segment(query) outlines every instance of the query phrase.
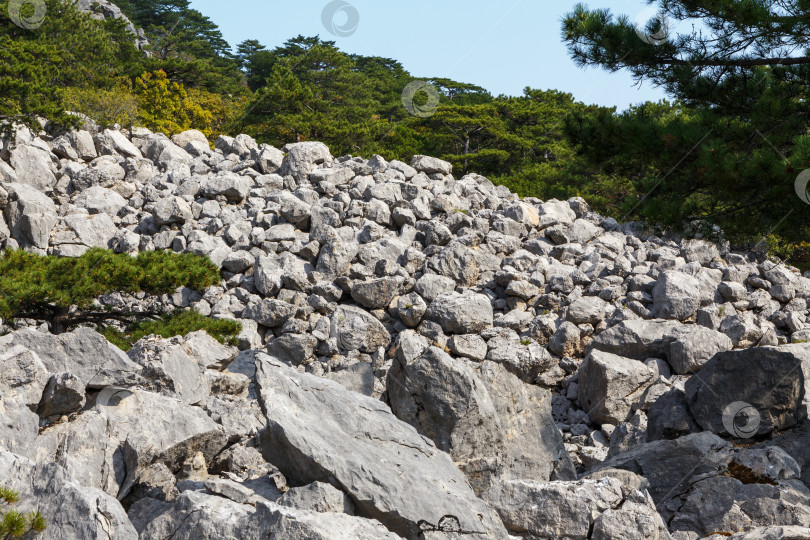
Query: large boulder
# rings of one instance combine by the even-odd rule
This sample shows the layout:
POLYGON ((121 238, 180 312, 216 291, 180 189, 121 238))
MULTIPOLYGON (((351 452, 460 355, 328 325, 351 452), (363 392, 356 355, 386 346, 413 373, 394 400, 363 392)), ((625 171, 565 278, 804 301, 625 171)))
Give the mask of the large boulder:
POLYGON ((694 316, 700 306, 700 284, 697 279, 685 273, 677 271, 665 271, 660 274, 653 290, 653 301, 652 311, 655 316, 665 319, 685 320, 694 316))
POLYGON ((185 491, 175 501, 167 502, 149 498, 139 500, 130 510, 129 517, 140 534, 140 538, 171 538, 175 540, 204 540, 277 538, 287 540, 342 540, 346 539, 369 540, 394 540, 400 537, 390 532, 377 521, 343 514, 310 512, 281 506, 275 503, 259 497, 247 504, 234 501, 228 498, 199 491, 185 491))
POLYGON ((283 151, 287 152, 280 170, 280 174, 285 175, 289 174, 297 178, 304 178, 319 165, 332 163, 332 156, 327 146, 320 142, 302 142, 288 144, 284 146, 283 151))
MULTIPOLYGON (((536 386, 525 384, 499 364, 488 361, 478 363, 453 358, 436 347, 430 347, 415 359, 404 353, 410 347, 404 345, 398 348, 397 357, 387 376, 388 395, 394 415, 415 427, 422 434, 432 439, 440 449, 449 452, 455 462, 466 472, 473 487, 479 494, 485 491, 494 479, 529 479, 540 481, 575 478, 574 467, 563 445, 562 438, 551 416, 551 393, 536 386)), ((399 339, 413 339, 401 334, 399 339)))
POLYGON ((473 491, 450 457, 409 425, 397 419, 386 405, 379 401, 348 390, 337 383, 292 370, 279 361, 256 358, 256 379, 261 405, 267 417, 267 430, 262 433, 262 450, 267 460, 276 465, 292 482, 332 481, 352 498, 358 515, 380 521, 391 531, 406 537, 417 537, 425 527, 436 527, 450 515, 457 528, 448 530, 446 538, 463 531, 468 538, 506 538, 506 532, 494 511, 476 497, 473 491))
POLYGON ((670 344, 665 349, 667 360, 676 374, 687 374, 699 371, 704 364, 719 352, 732 350, 733 345, 732 340, 726 335, 717 331, 698 325, 684 325, 675 327, 664 336, 664 340, 670 344))
POLYGON ((29 145, 19 145, 11 150, 10 163, 14 170, 19 183, 27 185, 41 192, 48 191, 56 184, 57 180, 51 169, 52 157, 48 151, 37 146, 29 145))
POLYGON ((578 402, 592 420, 601 423, 617 424, 626 420, 635 402, 639 400, 644 391, 654 381, 655 373, 644 363, 605 352, 594 350, 588 355, 579 368, 578 389, 578 402))
POLYGON ((56 463, 38 463, 0 449, 0 475, 3 487, 18 491, 21 496, 17 508, 22 511, 38 510, 46 520, 47 527, 37 538, 41 540, 75 540, 91 538, 113 538, 123 540, 138 540, 138 534, 130 522, 123 508, 116 498, 98 489, 81 485, 56 463))
POLYGON ((724 436, 743 438, 762 436, 794 426, 807 415, 806 406, 806 376, 810 374, 810 348, 802 344, 780 347, 764 347, 718 353, 695 375, 686 382, 686 396, 692 415, 702 428, 724 436))
POLYGON ((363 309, 349 305, 341 305, 331 317, 330 330, 330 337, 335 339, 339 347, 347 351, 359 351, 369 353, 376 352, 379 347, 387 347, 391 340, 391 336, 384 326, 380 321, 363 309))
POLYGON ((631 485, 626 485, 614 476, 566 482, 507 481, 495 486, 488 495, 495 503, 509 531, 528 538, 545 539, 556 539, 651 540, 669 540, 670 536, 648 493, 631 485))
POLYGON ((422 155, 414 155, 411 161, 410 166, 420 172, 427 174, 439 173, 445 175, 452 174, 452 164, 448 162, 433 157, 422 155))
POLYGON ((602 332, 595 337, 591 344, 592 349, 603 351, 642 361, 648 358, 658 357, 663 358, 669 342, 665 338, 673 329, 682 326, 675 321, 657 320, 627 320, 613 326, 602 332))
POLYGON ((448 333, 462 334, 475 333, 493 325, 493 310, 489 298, 483 295, 470 292, 462 294, 452 292, 441 294, 435 298, 428 308, 425 317, 429 320, 436 322, 448 333))
POLYGON ((31 329, 23 329, 0 338, 0 349, 20 347, 36 354, 49 373, 71 373, 80 379, 86 387, 95 389, 111 386, 129 386, 143 382, 139 375, 141 368, 127 357, 125 353, 110 343, 101 335, 89 328, 79 328, 73 331, 57 335, 41 332, 31 329))
POLYGON ((133 345, 127 354, 130 359, 143 368, 143 371, 155 387, 159 387, 162 392, 175 397, 188 404, 198 404, 206 399, 210 390, 210 386, 205 374, 205 367, 186 353, 185 348, 178 339, 166 340, 150 336, 141 339, 133 345))
POLYGON ((100 391, 95 397, 95 406, 85 411, 69 423, 56 424, 43 431, 37 440, 37 455, 39 460, 60 463, 81 485, 101 489, 122 499, 137 481, 144 468, 154 463, 161 463, 174 473, 178 473, 187 458, 200 451, 208 463, 225 447, 227 439, 222 429, 202 409, 191 407, 176 399, 149 392, 108 387, 100 391))
POLYGON ((10 183, 3 186, 9 196, 4 212, 12 237, 23 247, 33 247, 41 249, 47 249, 49 242, 51 231, 57 222, 57 213, 56 206, 50 198, 35 188, 28 185, 17 183, 10 183))
POLYGON ((76 206, 87 209, 92 214, 105 213, 113 217, 127 204, 126 199, 116 192, 110 189, 99 186, 93 186, 83 191, 72 201, 76 206))

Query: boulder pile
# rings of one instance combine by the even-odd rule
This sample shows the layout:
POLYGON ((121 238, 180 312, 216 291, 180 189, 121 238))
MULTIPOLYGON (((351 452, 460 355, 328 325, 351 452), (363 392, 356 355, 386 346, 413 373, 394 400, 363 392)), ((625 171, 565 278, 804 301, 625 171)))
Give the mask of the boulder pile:
POLYGON ((323 143, 303 141, 277 149, 244 136, 218 138, 213 150, 201 132, 188 131, 169 138, 144 129, 76 131, 52 138, 21 129, 0 147, 0 246, 71 257, 97 246, 132 254, 148 249, 205 254, 222 270, 222 282, 204 291, 182 289, 162 297, 107 295, 98 302, 122 310, 190 308, 216 318, 234 318, 244 325, 236 346, 223 346, 201 331, 165 340, 149 335, 125 354, 88 327, 57 335, 32 320, 5 324, 0 343, 0 484, 21 491, 20 509, 40 508, 49 525, 42 538, 317 539, 725 539, 810 538, 810 427, 806 376, 810 377, 810 277, 757 253, 736 252, 704 240, 656 236, 637 223, 622 224, 594 213, 582 199, 544 201, 520 197, 474 173, 455 179, 449 162, 418 155, 409 162, 332 155, 323 143))

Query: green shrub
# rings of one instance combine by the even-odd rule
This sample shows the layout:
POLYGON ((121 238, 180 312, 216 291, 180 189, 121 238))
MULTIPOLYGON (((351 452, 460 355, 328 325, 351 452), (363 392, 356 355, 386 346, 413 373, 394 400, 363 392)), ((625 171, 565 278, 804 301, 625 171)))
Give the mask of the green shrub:
POLYGON ((110 326, 104 327, 102 334, 112 343, 125 351, 129 350, 133 344, 143 337, 154 334, 166 338, 177 336, 184 336, 192 331, 203 330, 221 343, 233 345, 237 344, 236 337, 243 327, 237 321, 224 319, 213 319, 202 315, 194 310, 181 310, 165 315, 160 320, 146 321, 128 326, 122 331, 110 326))
POLYGON ((8 488, 0 486, 0 537, 4 540, 14 538, 31 537, 45 530, 46 524, 44 517, 37 511, 32 511, 28 513, 23 513, 10 508, 19 501, 19 493, 8 488))
POLYGON ((205 330, 212 337, 221 343, 228 345, 237 345, 236 337, 242 330, 242 325, 235 321, 227 319, 214 319, 205 316, 194 310, 179 310, 168 314, 155 321, 145 321, 132 325, 127 326, 123 331, 111 326, 105 327, 101 332, 108 341, 123 351, 128 351, 134 343, 143 337, 152 334, 166 338, 177 336, 184 336, 190 332, 205 330))
POLYGON ((184 254, 162 251, 142 252, 136 257, 96 248, 77 258, 66 258, 33 254, 20 250, 6 250, 0 257, 0 318, 8 319, 23 318, 47 321, 57 334, 83 323, 103 325, 111 321, 132 325, 148 318, 155 318, 161 314, 118 311, 98 306, 94 301, 101 295, 117 292, 132 294, 142 292, 154 295, 171 293, 180 286, 203 290, 220 281, 219 271, 208 258, 188 253, 184 254))

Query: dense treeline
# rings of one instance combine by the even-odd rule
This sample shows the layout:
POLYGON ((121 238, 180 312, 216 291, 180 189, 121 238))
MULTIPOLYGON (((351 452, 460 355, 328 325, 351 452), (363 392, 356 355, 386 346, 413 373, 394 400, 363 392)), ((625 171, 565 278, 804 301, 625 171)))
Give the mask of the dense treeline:
MULTIPOLYGON (((78 12, 69 0, 46 0, 49 13, 40 29, 26 31, 3 18, 0 28, 0 48, 11 52, 0 56, 0 115, 32 120, 35 115, 49 118, 56 127, 76 121, 63 110, 81 111, 103 124, 141 125, 170 134, 194 127, 213 139, 220 133, 246 133, 276 146, 295 141, 322 140, 336 153, 406 159, 415 154, 430 154, 453 162, 455 173, 479 172, 525 196, 564 198, 583 195, 595 210, 624 220, 640 218, 670 229, 718 236, 716 225, 734 242, 754 244, 765 238, 781 254, 803 262, 808 232, 805 207, 791 191, 796 173, 810 166, 810 144, 806 140, 806 66, 718 66, 718 55, 708 57, 698 35, 659 45, 642 42, 627 19, 579 6, 563 21, 563 38, 576 62, 629 70, 666 88, 674 102, 647 103, 625 111, 585 105, 564 92, 526 88, 521 96, 494 96, 479 86, 437 77, 413 96, 418 115, 403 104, 403 91, 417 78, 394 59, 347 54, 320 37, 298 36, 271 50, 256 40, 245 40, 232 50, 214 23, 190 6, 188 0, 119 0, 118 5, 149 38, 148 56, 136 49, 122 22, 96 21, 78 12), (692 69, 675 60, 683 50, 692 51, 692 69), (702 61, 707 68, 696 78, 691 70, 702 61)), ((694 7, 666 2, 685 18, 695 9, 706 9, 716 32, 735 32, 760 17, 764 29, 768 14, 694 7)), ((782 25, 770 32, 800 39, 801 20, 792 27, 782 25)), ((732 51, 734 41, 716 46, 732 51)))

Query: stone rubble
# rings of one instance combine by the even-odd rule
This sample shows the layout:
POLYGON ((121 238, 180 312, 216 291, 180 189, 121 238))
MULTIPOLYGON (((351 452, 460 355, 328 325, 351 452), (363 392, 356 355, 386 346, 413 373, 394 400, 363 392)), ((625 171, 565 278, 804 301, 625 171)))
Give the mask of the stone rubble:
POLYGON ((396 538, 757 539, 810 537, 810 466, 807 379, 810 374, 810 275, 755 253, 740 252, 702 240, 657 236, 638 223, 621 224, 592 212, 585 201, 522 199, 476 173, 455 179, 449 162, 417 155, 409 163, 333 155, 322 142, 301 142, 275 148, 244 135, 218 138, 213 149, 199 131, 168 137, 141 128, 35 136, 23 127, 0 151, 0 246, 70 257, 100 246, 124 253, 165 249, 208 256, 222 271, 222 282, 204 291, 183 289, 157 298, 111 294, 98 301, 119 310, 192 308, 209 317, 236 319, 244 325, 236 346, 221 345, 202 331, 166 340, 149 335, 124 354, 89 327, 57 335, 31 320, 1 327, 0 353, 0 482, 22 492, 21 509, 39 508, 49 522, 41 538, 323 538, 396 538))

